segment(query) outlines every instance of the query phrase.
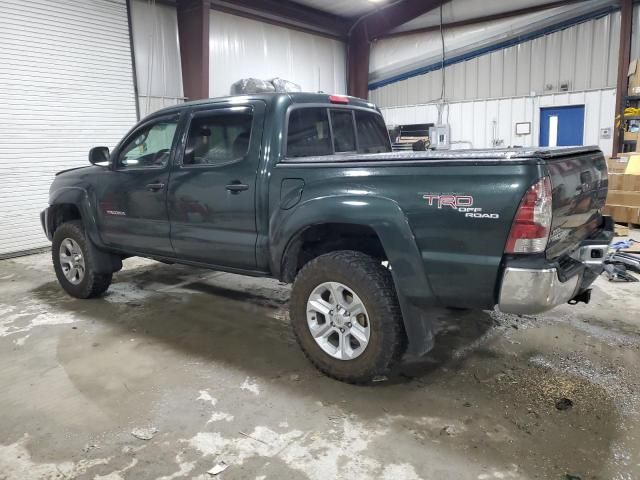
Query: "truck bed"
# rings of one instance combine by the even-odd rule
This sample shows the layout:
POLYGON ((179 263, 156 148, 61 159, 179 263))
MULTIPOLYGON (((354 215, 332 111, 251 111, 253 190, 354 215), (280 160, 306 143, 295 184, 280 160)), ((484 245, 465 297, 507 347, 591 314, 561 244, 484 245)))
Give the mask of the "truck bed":
MULTIPOLYGON (((414 152, 397 152, 374 154, 346 154, 284 159, 275 167, 272 185, 279 185, 286 179, 304 179, 300 204, 322 196, 350 197, 343 206, 344 210, 354 209, 353 218, 365 215, 368 198, 377 197, 391 199, 401 210, 412 232, 433 290, 443 304, 492 307, 496 299, 496 288, 504 255, 505 244, 516 211, 527 189, 541 177, 550 176, 553 193, 553 217, 550 239, 544 256, 551 262, 566 257, 601 224, 601 210, 605 203, 607 188, 606 162, 602 153, 597 147, 573 147, 569 148, 532 148, 414 152), (456 209, 428 200, 442 195, 467 197, 482 214, 471 218, 456 209), (463 296, 459 285, 467 285, 463 296)), ((276 211, 286 193, 274 188, 271 211, 276 211)), ((387 219, 382 215, 379 221, 383 229, 387 219)))
POLYGON ((354 153, 343 153, 331 155, 285 158, 282 163, 309 164, 316 164, 320 163, 324 165, 335 163, 342 165, 349 163, 367 164, 371 163, 390 162, 397 164, 435 163, 445 163, 449 164, 462 163, 523 163, 527 162, 534 163, 599 152, 599 148, 595 146, 582 146, 578 147, 552 148, 535 147, 527 148, 484 149, 425 151, 408 151, 370 154, 354 153))

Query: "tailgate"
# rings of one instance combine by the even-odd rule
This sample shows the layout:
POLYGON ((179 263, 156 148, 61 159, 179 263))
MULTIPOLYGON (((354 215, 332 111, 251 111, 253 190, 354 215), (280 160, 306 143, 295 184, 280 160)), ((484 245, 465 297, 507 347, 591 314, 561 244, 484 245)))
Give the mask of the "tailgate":
POLYGON ((569 153, 560 149, 547 151, 544 158, 551 181, 553 198, 552 203, 553 217, 550 235, 546 254, 549 259, 556 258, 575 249, 585 239, 596 231, 601 222, 601 211, 605 204, 608 187, 608 182, 606 162, 601 151, 588 149, 574 150, 569 153))

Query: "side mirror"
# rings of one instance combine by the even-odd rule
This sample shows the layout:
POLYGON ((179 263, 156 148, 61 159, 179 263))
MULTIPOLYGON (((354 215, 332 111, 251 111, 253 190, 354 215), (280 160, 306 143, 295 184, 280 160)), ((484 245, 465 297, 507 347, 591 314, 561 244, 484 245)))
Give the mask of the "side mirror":
POLYGON ((110 159, 110 155, 108 147, 100 146, 94 147, 89 151, 89 162, 94 165, 104 166, 108 165, 110 159))

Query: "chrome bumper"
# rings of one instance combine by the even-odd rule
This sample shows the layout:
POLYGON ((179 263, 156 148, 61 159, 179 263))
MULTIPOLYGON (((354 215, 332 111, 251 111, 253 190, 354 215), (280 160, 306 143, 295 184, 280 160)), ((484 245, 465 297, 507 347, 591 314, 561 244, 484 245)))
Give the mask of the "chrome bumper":
POLYGON ((559 280, 556 268, 542 269, 528 269, 507 267, 504 272, 499 301, 499 308, 502 312, 520 314, 531 314, 543 312, 572 299, 578 292, 576 291, 583 275, 576 275, 564 283, 559 280))
MULTIPOLYGON (((498 307, 502 312, 518 314, 533 314, 543 312, 561 304, 566 303, 580 293, 581 287, 584 270, 564 282, 560 281, 557 268, 534 269, 507 267, 504 272, 499 297, 498 307)), ((602 266, 608 247, 608 244, 590 245, 579 248, 571 257, 583 263, 588 268, 599 274, 602 270, 602 266)))

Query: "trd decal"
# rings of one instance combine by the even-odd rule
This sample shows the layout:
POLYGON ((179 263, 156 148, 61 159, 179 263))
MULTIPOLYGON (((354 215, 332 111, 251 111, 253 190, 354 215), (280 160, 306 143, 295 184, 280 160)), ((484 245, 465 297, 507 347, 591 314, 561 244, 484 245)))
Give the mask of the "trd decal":
POLYGON ((437 209, 442 209, 444 205, 450 207, 454 209, 458 209, 458 207, 470 207, 473 205, 474 201, 473 197, 469 195, 446 195, 424 194, 423 197, 428 202, 429 206, 437 205, 437 209))
POLYGON ((494 213, 485 213, 481 207, 474 207, 474 197, 470 195, 458 194, 439 194, 427 193, 422 195, 422 198, 424 198, 429 206, 435 207, 440 210, 445 209, 452 209, 464 214, 465 218, 490 219, 498 219, 500 214, 494 213))
POLYGON ((104 214, 112 216, 127 216, 126 212, 118 209, 114 202, 108 199, 100 202, 100 208, 104 214))

